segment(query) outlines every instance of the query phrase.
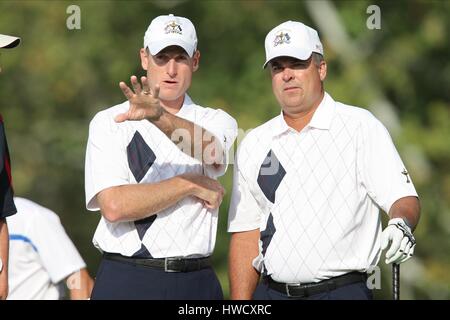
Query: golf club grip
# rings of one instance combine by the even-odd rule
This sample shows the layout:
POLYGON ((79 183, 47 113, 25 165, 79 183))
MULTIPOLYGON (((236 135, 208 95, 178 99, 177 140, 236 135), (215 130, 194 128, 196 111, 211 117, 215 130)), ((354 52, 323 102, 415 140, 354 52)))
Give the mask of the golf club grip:
POLYGON ((399 300, 400 298, 400 268, 399 264, 395 264, 395 262, 392 266, 392 275, 393 295, 393 300, 399 300))

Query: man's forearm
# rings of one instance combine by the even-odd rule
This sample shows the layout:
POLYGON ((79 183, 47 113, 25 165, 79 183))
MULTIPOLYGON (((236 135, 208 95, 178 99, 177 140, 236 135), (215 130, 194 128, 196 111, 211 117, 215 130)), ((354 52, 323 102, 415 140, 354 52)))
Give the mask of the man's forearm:
POLYGON ((70 292, 70 300, 85 300, 90 298, 93 286, 93 281, 88 272, 86 268, 84 268, 74 273, 68 277, 67 282, 70 292))
POLYGON ((407 220, 407 223, 413 232, 417 225, 420 217, 420 203, 417 197, 412 196, 408 196, 397 200, 391 207, 389 214, 390 218, 403 218, 407 220))
POLYGON ((0 273, 0 300, 6 299, 8 292, 8 265, 9 243, 9 237, 6 220, 5 218, 0 218, 0 259, 1 257, 3 267, 0 273))
POLYGON ((175 204, 186 197, 193 195, 193 185, 181 175, 160 182, 149 184, 132 184, 113 187, 103 190, 97 195, 102 215, 108 220, 112 222, 131 221, 139 220, 150 216, 175 204))
POLYGON ((192 122, 176 116, 166 111, 164 111, 158 120, 152 120, 151 122, 156 126, 184 152, 190 156, 200 161, 205 164, 214 165, 219 165, 224 163, 224 153, 221 145, 213 134, 192 122))
POLYGON ((229 265, 231 299, 236 300, 247 300, 251 299, 258 283, 259 278, 259 274, 255 269, 252 264, 253 259, 258 256, 259 252, 258 242, 260 235, 259 229, 245 232, 233 233, 230 244, 229 265))

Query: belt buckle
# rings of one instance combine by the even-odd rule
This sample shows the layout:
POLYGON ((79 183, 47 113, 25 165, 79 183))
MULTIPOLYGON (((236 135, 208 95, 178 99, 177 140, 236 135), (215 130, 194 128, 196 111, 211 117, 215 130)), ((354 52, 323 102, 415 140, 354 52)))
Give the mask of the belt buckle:
POLYGON ((289 287, 294 287, 298 288, 301 287, 301 283, 286 283, 285 286, 286 292, 288 297, 302 297, 305 295, 291 295, 289 287))
POLYGON ((164 271, 167 272, 172 273, 181 272, 181 270, 178 270, 170 269, 168 265, 168 262, 173 261, 185 261, 181 258, 177 257, 166 257, 164 260, 164 271))

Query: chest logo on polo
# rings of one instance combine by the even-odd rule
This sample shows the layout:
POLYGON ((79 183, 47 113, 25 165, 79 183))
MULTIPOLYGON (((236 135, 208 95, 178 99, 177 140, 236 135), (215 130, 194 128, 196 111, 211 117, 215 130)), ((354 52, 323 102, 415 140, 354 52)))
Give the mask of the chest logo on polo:
POLYGON ((174 21, 170 21, 165 27, 165 32, 166 34, 173 33, 178 34, 182 34, 182 29, 180 25, 174 21))
POLYGON ((289 44, 290 42, 291 37, 290 37, 289 33, 288 33, 284 31, 280 31, 278 34, 277 33, 273 42, 273 46, 275 47, 279 45, 284 44, 284 43, 289 44))
POLYGON ((274 152, 271 149, 268 153, 261 166, 257 180, 259 186, 267 199, 273 203, 275 202, 275 193, 284 177, 286 173, 285 169, 279 161, 274 152))

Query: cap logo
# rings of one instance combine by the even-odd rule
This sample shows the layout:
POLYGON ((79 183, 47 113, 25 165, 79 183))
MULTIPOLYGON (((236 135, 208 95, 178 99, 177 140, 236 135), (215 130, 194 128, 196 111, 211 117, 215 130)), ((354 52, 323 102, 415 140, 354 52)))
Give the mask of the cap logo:
POLYGON ((289 44, 291 38, 287 32, 280 31, 275 37, 273 44, 274 46, 275 47, 284 43, 289 44))
POLYGON ((165 30, 164 28, 166 34, 173 33, 180 34, 181 36, 182 32, 182 29, 180 25, 181 24, 176 23, 175 21, 171 21, 166 25, 165 30))

